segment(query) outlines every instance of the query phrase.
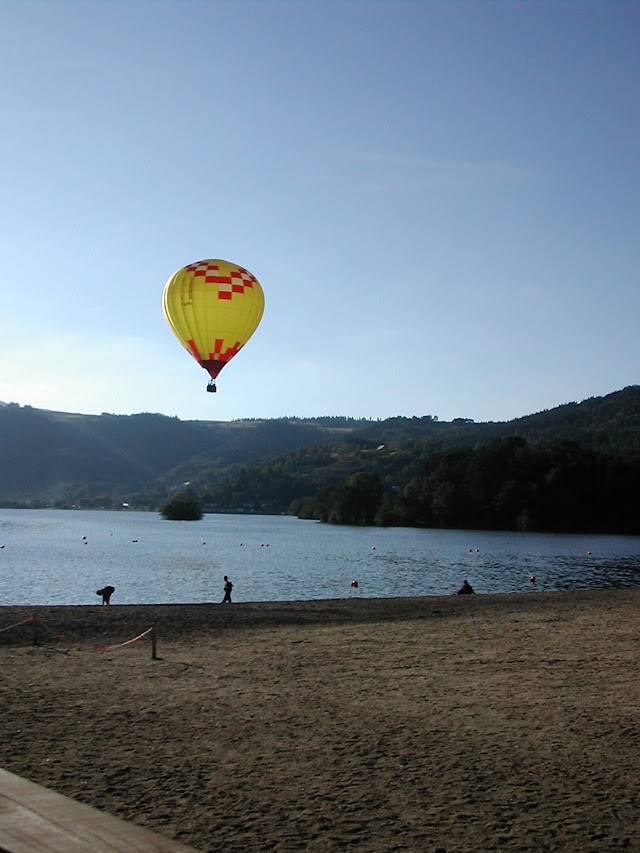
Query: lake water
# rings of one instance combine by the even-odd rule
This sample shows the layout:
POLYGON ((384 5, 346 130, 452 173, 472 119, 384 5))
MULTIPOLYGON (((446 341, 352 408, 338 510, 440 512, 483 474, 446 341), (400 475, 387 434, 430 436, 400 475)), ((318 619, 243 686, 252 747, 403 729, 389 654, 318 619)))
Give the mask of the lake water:
POLYGON ((445 595, 455 592, 466 577, 478 593, 640 586, 640 537, 537 534, 397 528, 363 528, 331 526, 289 517, 209 514, 200 522, 170 522, 153 513, 127 511, 0 510, 0 605, 98 604, 95 590, 109 583, 117 588, 111 603, 199 603, 222 599, 222 576, 227 573, 233 581, 235 602, 402 596, 445 595), (357 590, 350 587, 352 580, 358 580, 357 590))

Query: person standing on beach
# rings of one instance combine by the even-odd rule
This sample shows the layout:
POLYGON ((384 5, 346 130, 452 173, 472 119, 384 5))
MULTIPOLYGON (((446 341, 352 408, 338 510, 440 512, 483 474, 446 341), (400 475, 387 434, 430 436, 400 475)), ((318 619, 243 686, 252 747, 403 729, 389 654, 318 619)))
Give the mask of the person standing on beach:
POLYGON ((221 603, 227 603, 232 604, 231 596, 231 592, 233 588, 233 584, 225 574, 224 578, 224 597, 221 603))
POLYGON ((464 580, 462 587, 458 591, 457 595, 470 594, 474 594, 474 590, 467 580, 464 580))

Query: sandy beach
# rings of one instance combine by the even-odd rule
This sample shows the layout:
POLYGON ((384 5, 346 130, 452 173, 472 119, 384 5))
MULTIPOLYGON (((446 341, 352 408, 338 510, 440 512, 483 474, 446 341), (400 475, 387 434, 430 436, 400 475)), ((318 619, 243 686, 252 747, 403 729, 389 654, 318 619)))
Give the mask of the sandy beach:
POLYGON ((429 598, 219 605, 0 607, 0 767, 203 851, 434 851, 640 851, 640 728, 639 717, 640 590, 429 598), (150 627, 155 628, 157 660, 152 655, 150 627))

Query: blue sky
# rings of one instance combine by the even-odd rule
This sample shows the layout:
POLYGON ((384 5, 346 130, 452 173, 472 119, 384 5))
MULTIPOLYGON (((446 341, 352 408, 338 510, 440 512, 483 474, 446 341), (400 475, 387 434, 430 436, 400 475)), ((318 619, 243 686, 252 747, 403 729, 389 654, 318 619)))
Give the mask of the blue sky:
POLYGON ((640 4, 633 2, 295 2, 52 2, 5 1, 0 8, 0 289, 0 401, 87 414, 155 412, 187 419, 338 415, 379 418, 397 415, 505 420, 637 384, 640 301, 640 4), (222 258, 244 265, 260 279, 267 300, 263 321, 249 344, 221 373, 216 396, 205 392, 207 375, 182 349, 167 327, 160 307, 163 284, 180 266, 206 258, 222 258))

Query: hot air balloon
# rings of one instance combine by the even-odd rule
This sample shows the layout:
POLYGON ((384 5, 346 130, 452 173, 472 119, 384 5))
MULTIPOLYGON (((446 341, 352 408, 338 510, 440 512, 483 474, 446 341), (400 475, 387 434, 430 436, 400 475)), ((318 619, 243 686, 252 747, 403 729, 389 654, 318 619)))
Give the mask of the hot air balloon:
POLYGON ((210 375, 207 391, 216 392, 215 380, 222 369, 244 346, 256 330, 264 312, 264 293, 257 279, 243 267, 223 260, 203 260, 184 267, 176 272, 166 283, 163 293, 163 310, 168 324, 177 338, 189 353, 210 375))

